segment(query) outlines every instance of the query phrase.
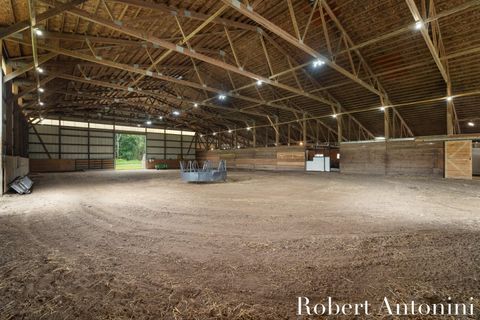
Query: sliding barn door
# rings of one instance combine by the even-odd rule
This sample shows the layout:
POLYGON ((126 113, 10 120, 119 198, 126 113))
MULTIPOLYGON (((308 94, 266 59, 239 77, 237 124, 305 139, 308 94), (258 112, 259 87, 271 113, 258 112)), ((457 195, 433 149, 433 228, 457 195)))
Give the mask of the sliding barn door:
POLYGON ((462 179, 472 179, 472 140, 467 140, 465 141, 449 141, 445 142, 445 178, 462 179))

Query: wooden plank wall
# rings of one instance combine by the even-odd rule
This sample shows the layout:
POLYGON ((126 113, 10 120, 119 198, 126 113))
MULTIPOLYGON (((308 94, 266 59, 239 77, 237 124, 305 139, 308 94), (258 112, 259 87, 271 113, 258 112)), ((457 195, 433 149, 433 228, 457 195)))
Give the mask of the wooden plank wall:
POLYGON ((472 140, 468 140, 464 141, 445 141, 445 178, 458 179, 472 179, 472 140))
POLYGON ((30 159, 30 172, 67 172, 76 170, 75 159, 30 159))
POLYGON ((114 169, 114 159, 93 159, 89 160, 83 159, 30 159, 30 172, 67 172, 84 170, 93 169, 114 169))
POLYGON ((442 141, 434 142, 400 141, 391 141, 387 142, 381 142, 342 144, 340 148, 340 168, 342 173, 376 174, 377 175, 404 175, 433 176, 442 177, 444 170, 444 149, 442 141))
POLYGON ((296 146, 294 147, 280 147, 258 148, 223 150, 201 151, 197 151, 197 160, 201 161, 208 160, 215 162, 226 159, 228 168, 257 170, 272 170, 277 171, 281 170, 290 171, 305 171, 305 148, 296 146))

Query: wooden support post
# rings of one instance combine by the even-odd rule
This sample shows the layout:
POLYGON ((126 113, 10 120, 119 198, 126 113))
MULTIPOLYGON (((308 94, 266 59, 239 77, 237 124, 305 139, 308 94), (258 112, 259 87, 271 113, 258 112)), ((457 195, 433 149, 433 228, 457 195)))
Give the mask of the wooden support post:
POLYGON ((62 159, 62 119, 63 118, 59 117, 58 135, 58 159, 62 159))
MULTIPOLYGON (((455 121, 454 116, 454 112, 453 101, 451 101, 447 100, 447 110, 446 114, 447 128, 447 135, 453 135, 455 126, 454 121, 455 121)), ((447 97, 450 97, 452 93, 451 86, 448 82, 447 87, 447 97)))
POLYGON ((385 108, 384 111, 384 136, 385 140, 387 140, 391 138, 390 125, 390 110, 389 108, 385 108))
POLYGON ((87 136, 87 153, 88 165, 88 169, 90 169, 91 155, 90 140, 90 122, 88 119, 87 136))
POLYGON ((165 127, 163 131, 164 143, 163 147, 164 149, 164 160, 168 159, 167 158, 167 148, 166 129, 165 127))
POLYGON ((306 147, 307 143, 307 127, 306 116, 304 113, 303 118, 302 124, 303 134, 303 146, 306 147))
POLYGON ((342 141, 342 130, 343 132, 342 125, 342 117, 341 115, 337 115, 336 119, 337 121, 337 131, 338 143, 339 147, 342 141))
POLYGON ((268 126, 266 126, 265 129, 265 147, 268 147, 268 126))
POLYGON ((280 139, 279 124, 278 124, 279 122, 278 117, 275 117, 275 146, 279 146, 280 139))
POLYGON ((238 136, 236 128, 236 127, 235 125, 234 136, 234 147, 237 148, 238 148, 238 136))
POLYGON ((256 148, 256 129, 255 124, 254 122, 253 131, 253 148, 256 148))
POLYGON ((182 161, 183 159, 183 130, 179 133, 181 133, 180 136, 180 147, 181 145, 180 152, 180 157, 182 161))
POLYGON ((113 108, 113 127, 112 144, 112 149, 113 149, 112 153, 114 168, 115 170, 116 152, 116 129, 115 112, 115 108, 113 108))
POLYGON ((291 144, 291 123, 288 123, 287 132, 287 145, 290 146, 291 144))

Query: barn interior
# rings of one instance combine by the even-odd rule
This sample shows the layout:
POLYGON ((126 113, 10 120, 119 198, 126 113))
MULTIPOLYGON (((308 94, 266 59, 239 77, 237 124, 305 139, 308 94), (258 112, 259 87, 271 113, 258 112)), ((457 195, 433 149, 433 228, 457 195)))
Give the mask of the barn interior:
POLYGON ((383 298, 430 303, 469 302, 480 316, 480 214, 480 24, 480 0, 218 0, 0 0, 1 112, 0 207, 0 319, 261 319, 296 318, 297 296, 307 296, 316 301, 331 297, 346 304, 368 300, 380 304, 383 298), (227 181, 209 184, 187 183, 179 175, 187 163, 226 163, 227 181), (18 195, 11 188, 25 175, 34 183, 30 194, 18 195))

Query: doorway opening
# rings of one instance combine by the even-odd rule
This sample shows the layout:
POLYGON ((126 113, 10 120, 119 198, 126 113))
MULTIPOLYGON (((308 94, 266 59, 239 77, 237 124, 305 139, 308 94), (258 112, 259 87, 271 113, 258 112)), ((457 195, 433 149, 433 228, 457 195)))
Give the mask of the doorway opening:
POLYGON ((115 136, 116 146, 115 169, 118 170, 136 170, 145 168, 146 148, 146 136, 142 135, 128 134, 124 133, 120 133, 115 136))

